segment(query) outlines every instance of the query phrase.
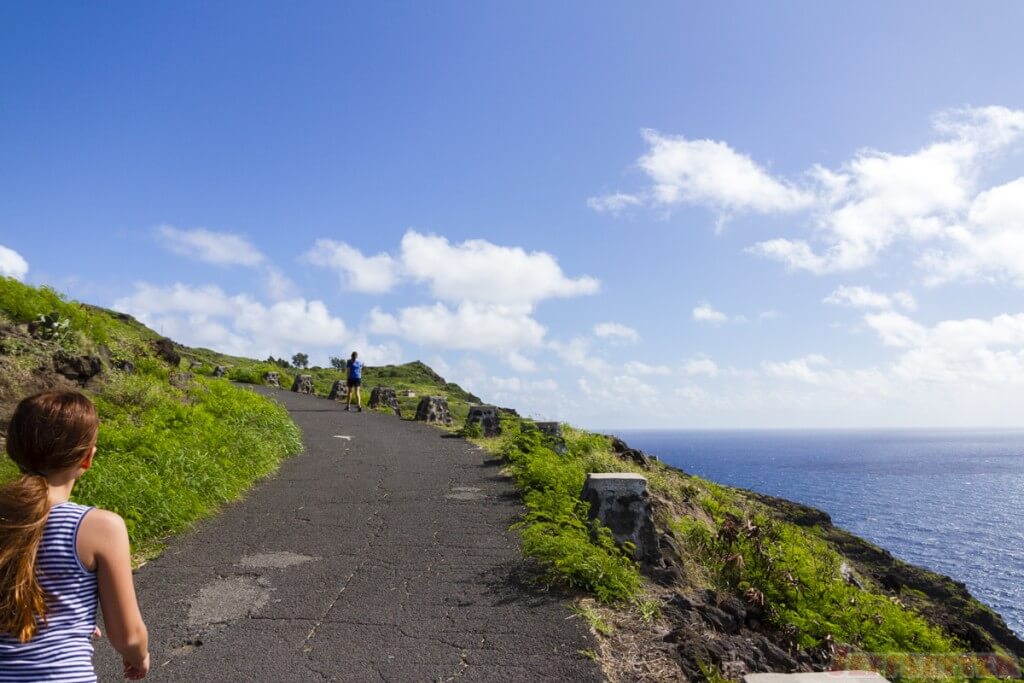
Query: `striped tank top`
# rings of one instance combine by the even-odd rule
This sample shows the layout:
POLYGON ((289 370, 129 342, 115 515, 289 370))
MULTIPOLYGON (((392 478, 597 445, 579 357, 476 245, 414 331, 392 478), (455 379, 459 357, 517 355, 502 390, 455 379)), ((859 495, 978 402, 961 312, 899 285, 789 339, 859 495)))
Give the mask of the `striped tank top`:
POLYGON ((46 594, 49 611, 45 625, 41 624, 34 637, 26 643, 20 643, 13 635, 0 633, 0 683, 18 683, 52 681, 71 683, 93 683, 97 680, 92 661, 92 634, 95 626, 98 593, 96 574, 85 569, 78 558, 76 540, 81 520, 91 508, 68 502, 51 507, 37 555, 36 570, 40 583, 46 594))

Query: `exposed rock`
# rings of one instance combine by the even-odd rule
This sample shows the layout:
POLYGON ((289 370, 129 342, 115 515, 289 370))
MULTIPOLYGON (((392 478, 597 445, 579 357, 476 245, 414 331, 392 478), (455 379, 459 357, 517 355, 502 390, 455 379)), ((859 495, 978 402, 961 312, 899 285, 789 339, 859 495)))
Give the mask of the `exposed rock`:
POLYGON ((612 450, 621 458, 632 461, 645 468, 650 468, 650 456, 637 449, 629 447, 622 439, 612 436, 611 441, 612 450))
POLYGON ((80 382, 84 382, 90 379, 102 371, 102 363, 100 357, 88 355, 73 356, 61 351, 54 356, 54 371, 59 374, 69 379, 80 382))
POLYGON ((127 374, 132 374, 135 370, 135 364, 129 360, 123 359, 116 359, 113 363, 114 368, 127 374))
POLYGON ((337 380, 333 382, 327 399, 334 401, 343 400, 347 398, 348 392, 347 383, 343 380, 337 380))
POLYGON ((180 355, 176 349, 173 341, 168 338, 162 338, 152 343, 153 349, 157 356, 169 364, 173 367, 177 367, 180 363, 181 359, 180 355))
POLYGON ((200 370, 204 367, 204 363, 200 361, 194 360, 189 361, 189 370, 200 370))
POLYGON ((264 381, 265 385, 270 386, 276 387, 280 388, 280 375, 278 372, 270 371, 265 373, 264 377, 264 381))
POLYGON ((372 389, 369 404, 369 408, 388 408, 392 410, 396 416, 401 416, 401 409, 398 402, 396 393, 394 388, 377 386, 372 389))
POLYGON ((654 526, 652 506, 647 490, 646 477, 633 473, 589 473, 580 497, 590 504, 589 517, 598 520, 611 530, 613 536, 618 543, 632 542, 635 546, 634 557, 649 567, 660 561, 660 551, 654 526))
POLYGON ((498 410, 495 406, 489 405, 475 405, 470 407, 466 422, 466 427, 476 424, 480 425, 483 436, 488 437, 493 437, 498 436, 502 433, 498 410))
POLYGON ((418 405, 415 420, 431 423, 438 423, 446 425, 451 425, 453 421, 450 415, 449 409, 446 398, 438 396, 428 396, 422 398, 418 405))
POLYGON ((191 387, 194 377, 191 372, 171 372, 168 379, 170 384, 176 388, 183 390, 187 390, 191 387))
POLYGON ((568 448, 564 438, 561 422, 535 422, 536 426, 545 436, 549 444, 554 451, 560 455, 564 455, 568 453, 568 448))
POLYGON ((225 376, 228 370, 223 366, 217 365, 213 371, 212 376, 216 378, 220 378, 225 376))
POLYGON ((311 375, 297 375, 294 380, 291 389, 291 391, 302 394, 314 394, 313 380, 311 375))

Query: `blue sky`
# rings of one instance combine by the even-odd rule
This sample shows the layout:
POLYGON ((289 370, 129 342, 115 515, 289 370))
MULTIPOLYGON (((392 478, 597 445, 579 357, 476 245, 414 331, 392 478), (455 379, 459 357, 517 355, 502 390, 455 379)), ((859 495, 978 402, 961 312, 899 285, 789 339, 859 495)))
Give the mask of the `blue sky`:
POLYGON ((0 5, 0 270, 28 282, 50 284, 78 298, 127 310, 182 342, 253 355, 309 353, 315 362, 358 348, 371 363, 422 359, 486 398, 533 414, 598 427, 726 427, 1019 426, 1024 396, 1024 141, 1024 50, 1017 34, 1024 12, 1020 3, 643 3, 259 3, 10 3, 0 5))

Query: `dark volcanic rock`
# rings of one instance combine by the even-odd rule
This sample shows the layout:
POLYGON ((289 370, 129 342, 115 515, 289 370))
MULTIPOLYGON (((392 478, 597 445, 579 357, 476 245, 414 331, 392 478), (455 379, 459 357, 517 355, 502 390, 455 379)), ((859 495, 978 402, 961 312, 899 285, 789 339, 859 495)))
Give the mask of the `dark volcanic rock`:
POLYGON ((650 468, 650 457, 642 451, 629 447, 622 439, 613 436, 611 439, 612 450, 621 458, 631 461, 645 468, 650 468))
POLYGON ((549 445, 558 455, 564 455, 568 453, 568 448, 564 438, 561 422, 549 421, 551 422, 536 422, 536 427, 544 434, 549 445))
POLYGON ((54 356, 54 371, 63 376, 79 382, 84 382, 90 379, 102 371, 102 362, 99 357, 90 355, 72 356, 61 351, 54 356))
POLYGON ((118 370, 126 373, 130 374, 134 373, 135 369, 135 364, 129 360, 123 359, 118 359, 113 362, 113 367, 118 370))
POLYGON ((438 423, 446 425, 451 425, 453 421, 450 415, 449 409, 447 401, 444 397, 436 396, 429 396, 421 399, 418 405, 415 420, 431 423, 438 423))
POLYGON ((391 387, 385 387, 377 386, 372 389, 368 407, 375 408, 388 408, 392 410, 396 416, 401 416, 401 409, 397 397, 395 389, 391 387))
POLYGON ((653 520, 653 512, 645 477, 631 473, 589 473, 587 477, 580 498, 589 504, 589 519, 599 519, 611 532, 617 543, 631 542, 635 545, 634 557, 645 565, 650 566, 658 565, 661 557, 653 520))
POLYGON ((488 437, 496 437, 502 433, 500 419, 498 413, 499 409, 494 406, 488 405, 475 405, 470 407, 466 422, 467 427, 476 424, 480 425, 483 436, 488 437))
POLYGON ((168 338, 162 338, 152 343, 153 349, 157 356, 169 364, 173 367, 177 367, 180 363, 181 359, 180 355, 176 349, 173 341, 168 338))
POLYGON ((334 401, 346 399, 348 390, 347 387, 347 383, 343 380, 337 380, 333 382, 327 399, 334 401))
POLYGON ((313 381, 311 375, 297 375, 294 380, 291 389, 294 392, 304 394, 314 394, 313 381))
POLYGON ((213 370, 212 376, 216 378, 220 378, 225 376, 227 372, 226 367, 218 365, 213 370))

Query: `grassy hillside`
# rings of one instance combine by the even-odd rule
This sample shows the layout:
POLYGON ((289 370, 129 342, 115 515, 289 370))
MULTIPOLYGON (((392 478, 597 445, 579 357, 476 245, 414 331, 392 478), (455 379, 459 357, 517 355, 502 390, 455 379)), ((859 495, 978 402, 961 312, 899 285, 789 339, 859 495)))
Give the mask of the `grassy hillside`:
MULTIPOLYGON (((8 278, 0 278, 0 425, 5 426, 18 399, 38 391, 57 388, 82 390, 93 397, 102 418, 96 465, 75 487, 73 498, 79 502, 113 510, 125 517, 136 553, 154 553, 163 538, 182 529, 240 495, 258 479, 274 471, 282 459, 301 450, 301 434, 284 410, 273 402, 224 381, 190 376, 158 353, 157 334, 127 317, 67 301, 51 289, 29 287, 8 278), (92 377, 68 377, 59 370, 81 357, 95 357, 99 372, 92 377), (29 332, 29 324, 42 315, 53 315, 49 324, 29 332)), ((0 481, 18 475, 15 467, 6 456, 0 462, 0 481)))
MULTIPOLYGON (((457 426, 464 423, 469 404, 482 402, 479 398, 456 384, 447 381, 422 362, 415 361, 406 364, 364 368, 363 375, 362 399, 364 406, 369 400, 370 393, 375 386, 385 386, 395 388, 399 393, 398 398, 404 419, 411 419, 421 398, 428 395, 439 395, 447 398, 452 416, 457 426), (415 396, 404 396, 405 391, 412 392, 415 396)), ((316 393, 323 396, 328 395, 334 381, 345 379, 345 373, 333 368, 316 367, 301 369, 286 367, 270 362, 226 355, 208 349, 194 348, 182 348, 181 353, 187 364, 198 364, 193 371, 205 375, 211 374, 218 365, 225 368, 229 379, 242 383, 264 384, 267 372, 278 372, 282 388, 289 388, 296 374, 307 374, 312 376, 316 393)))
MULTIPOLYGON (((557 455, 550 440, 525 421, 506 416, 502 437, 474 440, 507 462, 509 471, 523 492, 528 513, 519 525, 526 553, 537 561, 539 580, 584 591, 597 599, 580 603, 579 614, 590 621, 602 645, 602 660, 609 677, 620 680, 669 680, 737 678, 737 661, 750 670, 807 670, 839 665, 850 653, 955 655, 974 652, 998 653, 1010 662, 1024 653, 1024 644, 1009 631, 1001 618, 948 578, 899 561, 881 549, 832 526, 828 515, 812 508, 724 486, 676 470, 652 459, 644 465, 616 452, 609 437, 563 427, 568 453, 557 455), (607 532, 588 520, 587 505, 578 499, 587 472, 637 472, 647 478, 667 566, 654 571, 640 567, 613 544, 607 532)), ((906 678, 926 678, 911 669, 921 659, 895 659, 906 678)), ((970 678, 970 668, 954 657, 961 669, 961 679, 970 678)))

